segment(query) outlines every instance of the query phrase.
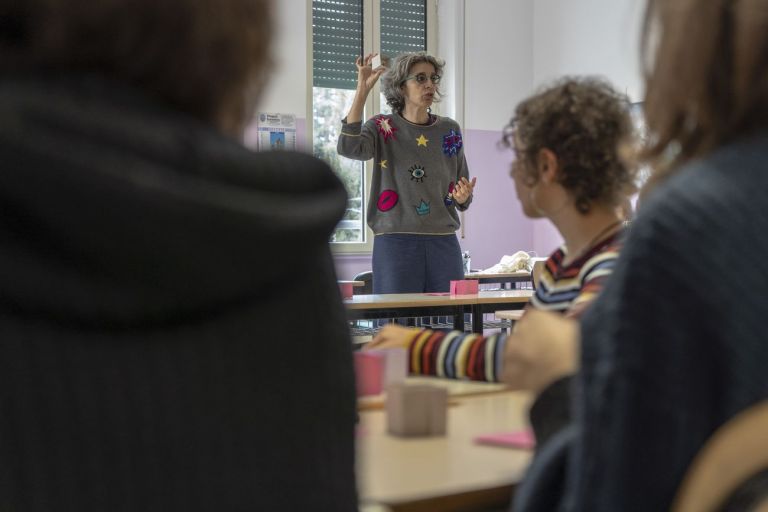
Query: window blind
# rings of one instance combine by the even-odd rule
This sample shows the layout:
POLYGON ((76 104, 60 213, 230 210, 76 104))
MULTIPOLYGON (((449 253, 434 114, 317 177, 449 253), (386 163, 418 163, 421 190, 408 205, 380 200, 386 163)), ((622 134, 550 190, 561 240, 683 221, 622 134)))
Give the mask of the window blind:
POLYGON ((426 50, 426 0, 380 0, 380 35, 381 53, 383 57, 393 58, 401 53, 422 51, 426 50))
POLYGON ((356 58, 363 54, 363 9, 361 0, 313 0, 313 86, 318 87, 345 89, 355 89, 357 84, 357 71, 354 63, 356 58))
MULTIPOLYGON (((313 0, 313 86, 330 88, 354 90, 357 84, 357 72, 353 61, 363 53, 363 0, 313 0)), ((426 50, 426 0, 380 0, 380 52, 383 58, 393 58, 400 53, 426 50)))

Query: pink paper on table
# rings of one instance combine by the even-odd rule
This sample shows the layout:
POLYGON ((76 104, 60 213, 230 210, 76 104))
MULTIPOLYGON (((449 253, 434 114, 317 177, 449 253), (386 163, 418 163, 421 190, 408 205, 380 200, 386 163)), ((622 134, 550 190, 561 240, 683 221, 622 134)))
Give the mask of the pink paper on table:
POLYGON ((450 281, 450 294, 455 295, 478 294, 478 290, 479 280, 456 280, 454 281, 450 281))
POLYGON ((532 449, 536 443, 532 430, 526 429, 518 431, 487 434, 478 436, 473 440, 479 444, 484 444, 497 446, 526 449, 532 449))

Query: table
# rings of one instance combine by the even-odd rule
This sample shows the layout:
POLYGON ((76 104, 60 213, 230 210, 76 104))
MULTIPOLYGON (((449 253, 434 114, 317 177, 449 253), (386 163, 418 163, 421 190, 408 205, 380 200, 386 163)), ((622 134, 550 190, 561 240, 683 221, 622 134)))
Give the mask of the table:
POLYGON ((464 330, 464 313, 472 313, 472 331, 478 333, 483 331, 483 314, 502 309, 523 309, 534 293, 530 290, 495 290, 491 291, 481 291, 477 294, 465 295, 435 294, 385 294, 357 295, 344 300, 350 320, 430 316, 454 316, 454 330, 464 330))
POLYGON ((477 435, 524 429, 531 397, 528 393, 501 390, 498 385, 422 377, 414 380, 425 381, 448 387, 449 397, 447 435, 439 437, 413 438, 400 438, 386 434, 386 416, 383 409, 361 411, 357 437, 357 476, 361 503, 384 505, 394 512, 417 511, 444 512, 496 506, 501 508, 508 504, 515 486, 523 476, 532 456, 531 451, 478 445, 472 441, 477 435), (451 382, 461 386, 490 386, 487 394, 477 391, 453 392, 451 382))
POLYGON ((505 273, 486 273, 478 272, 465 274, 465 279, 469 279, 478 280, 480 284, 495 283, 502 284, 522 282, 531 282, 532 280, 531 272, 524 270, 505 273))
POLYGON ((349 284, 354 287, 361 287, 365 286, 365 282, 363 281, 351 280, 339 280, 336 282, 340 285, 345 284, 349 284))
MULTIPOLYGON (((405 379, 410 384, 425 384, 445 388, 451 398, 477 396, 505 392, 509 390, 507 384, 457 379, 440 378, 431 376, 410 376, 405 379)), ((358 397, 357 402, 359 411, 374 409, 383 409, 386 395, 382 393, 383 394, 358 397)))
POLYGON ((524 310, 504 310, 494 311, 496 318, 501 319, 510 320, 515 322, 521 320, 524 310))

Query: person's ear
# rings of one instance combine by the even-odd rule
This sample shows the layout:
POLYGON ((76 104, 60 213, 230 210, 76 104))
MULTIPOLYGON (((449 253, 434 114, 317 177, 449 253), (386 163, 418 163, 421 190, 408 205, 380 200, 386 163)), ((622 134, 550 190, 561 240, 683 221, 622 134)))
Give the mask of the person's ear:
POLYGON ((547 148, 543 148, 539 150, 537 157, 537 165, 541 181, 547 184, 556 182, 556 180, 559 169, 559 165, 557 157, 554 152, 547 148))

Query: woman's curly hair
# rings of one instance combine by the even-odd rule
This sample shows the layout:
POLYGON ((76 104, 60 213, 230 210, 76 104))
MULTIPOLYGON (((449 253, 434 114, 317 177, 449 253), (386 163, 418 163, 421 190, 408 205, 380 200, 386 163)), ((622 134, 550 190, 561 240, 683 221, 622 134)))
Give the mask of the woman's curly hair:
POLYGON ((621 147, 632 140, 633 129, 627 96, 619 94, 604 80, 591 77, 565 77, 517 105, 513 119, 505 128, 503 144, 516 149, 519 158, 523 159, 521 169, 529 185, 537 184, 539 177, 535 167, 540 149, 549 149, 557 156, 560 171, 558 181, 574 197, 577 210, 586 214, 595 203, 618 206, 623 198, 635 190, 636 167, 621 156, 621 147), (515 147, 514 134, 522 147, 515 147))

